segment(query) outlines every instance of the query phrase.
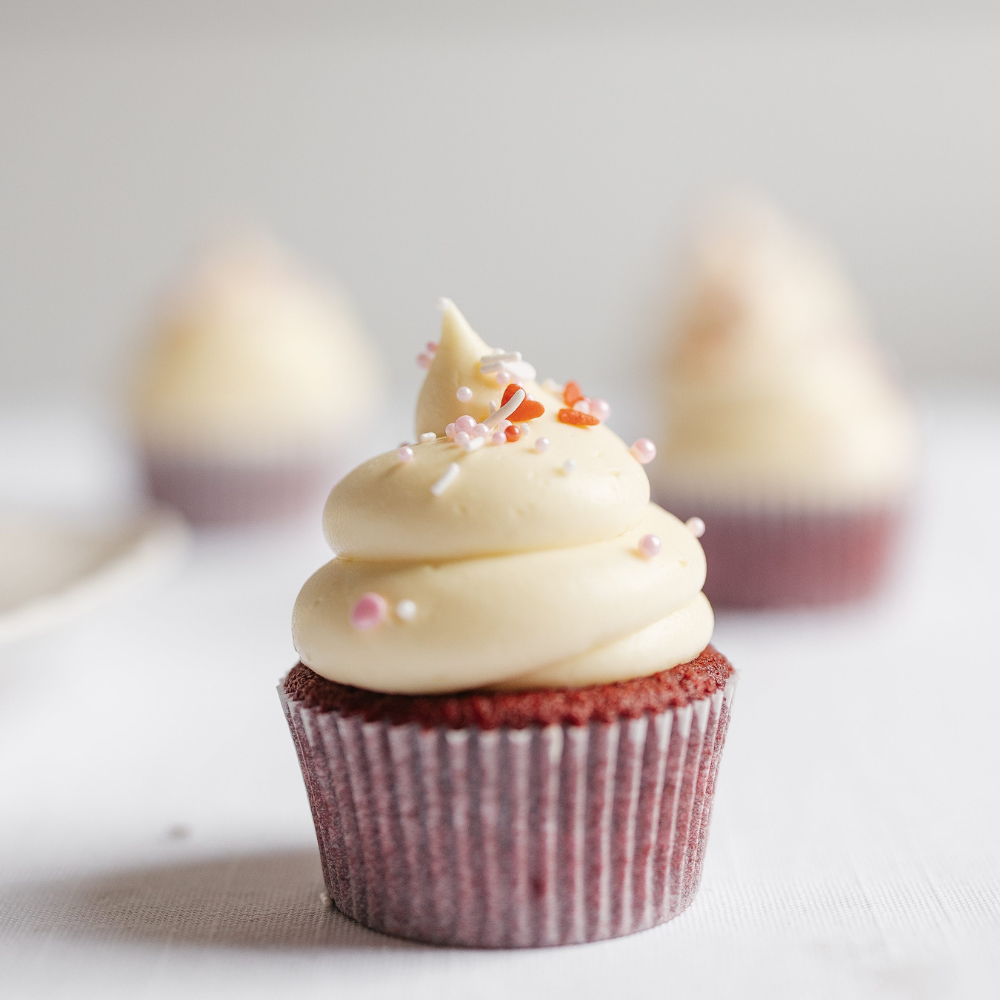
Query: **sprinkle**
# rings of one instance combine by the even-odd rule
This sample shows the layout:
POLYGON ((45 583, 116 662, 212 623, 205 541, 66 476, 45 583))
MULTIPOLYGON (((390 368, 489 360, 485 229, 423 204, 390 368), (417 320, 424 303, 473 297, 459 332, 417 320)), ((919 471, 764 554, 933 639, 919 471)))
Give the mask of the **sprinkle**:
POLYGON ((590 414, 590 402, 586 399, 579 399, 573 404, 572 409, 586 414, 590 414))
POLYGON ((432 355, 436 354, 439 346, 437 342, 429 341, 426 344, 426 352, 432 355))
POLYGON ((643 558, 650 559, 659 555, 661 550, 661 541, 659 537, 653 534, 646 534, 639 539, 638 544, 638 552, 643 558))
POLYGON ((489 402, 489 413, 491 414, 495 413, 498 408, 496 401, 491 399, 489 402))
POLYGON ((607 401, 601 398, 590 398, 589 403, 589 412, 593 415, 597 416, 601 422, 605 422, 610 418, 611 408, 607 401))
POLYGON ((437 436, 434 432, 424 432, 419 435, 419 443, 428 443, 436 440, 437 436))
POLYGON ((453 439, 456 432, 455 422, 451 422, 446 427, 446 435, 449 439, 453 439))
POLYGON ((519 361, 515 362, 511 362, 507 364, 507 372, 524 381, 531 381, 535 379, 537 375, 536 369, 529 363, 525 361, 519 361))
POLYGON ((461 416, 455 421, 456 431, 463 431, 467 433, 471 433, 477 422, 475 418, 470 415, 466 414, 461 416))
POLYGON ((485 445, 485 437, 475 436, 477 437, 471 437, 468 443, 463 446, 464 450, 468 452, 474 452, 485 445))
POLYGON ((537 439, 534 445, 534 450, 539 453, 543 453, 547 451, 550 446, 550 440, 544 436, 537 439))
MULTIPOLYGON (((521 422, 537 418, 544 413, 544 406, 525 393, 526 398, 509 416, 511 421, 521 422)), ((513 383, 504 391, 502 402, 507 404, 518 390, 524 392, 521 386, 513 383)))
POLYGON ((504 431, 499 431, 499 430, 491 435, 491 440, 494 445, 503 445, 508 439, 504 431))
POLYGON ((527 437, 531 429, 530 424, 526 423, 520 423, 519 428, 522 437, 527 437))
POLYGON ((322 906, 326 908, 333 908, 333 901, 329 894, 324 891, 319 893, 319 898, 322 906))
POLYGON ((495 372, 504 368, 507 363, 522 361, 522 353, 516 352, 499 352, 492 354, 483 356, 480 360, 480 371, 484 373, 495 372))
POLYGON ((350 617, 353 627, 358 630, 369 630, 377 626, 385 619, 387 612, 387 603, 381 595, 373 592, 365 592, 356 602, 352 608, 350 617))
POLYGON ((551 378, 545 378, 541 384, 542 388, 547 391, 554 394, 562 394, 564 390, 564 387, 551 378))
POLYGON ((508 442, 513 443, 519 440, 521 433, 520 428, 511 424, 504 431, 505 438, 508 442))
POLYGON ((450 463, 443 475, 430 487, 430 492, 437 497, 443 494, 446 490, 458 476, 460 471, 460 466, 454 462, 450 463))
POLYGON ((465 431, 457 431, 454 437, 454 443, 464 448, 468 445, 471 439, 471 435, 465 431))
POLYGON ((597 417, 580 411, 575 409, 565 408, 559 410, 558 415, 559 422, 573 426, 582 427, 594 426, 600 423, 597 417))
POLYGON ((684 524, 695 538, 700 538, 704 535, 706 528, 705 522, 699 517, 691 517, 684 524))
POLYGON ((472 389, 466 386, 460 386, 456 393, 456 398, 461 402, 469 402, 473 397, 473 393, 472 389))
POLYGON ((647 465, 656 457, 656 448, 654 443, 647 438, 640 438, 633 443, 630 450, 632 454, 640 464, 647 465))
POLYGON ((511 381, 512 376, 505 369, 500 371, 495 374, 495 380, 498 385, 505 385, 511 381))
POLYGON ((433 356, 426 353, 422 353, 417 356, 417 365, 422 369, 428 369, 431 365, 433 361, 433 356))
POLYGON ((488 427, 494 426, 507 417, 517 409, 525 399, 525 393, 523 389, 517 388, 511 397, 503 405, 487 418, 484 422, 488 427))
POLYGON ((402 445, 397 451, 397 458, 402 463, 407 463, 413 460, 414 454, 412 447, 408 445, 402 445))
POLYGON ((571 380, 566 383, 563 394, 565 403, 567 407, 572 407, 576 401, 584 398, 584 395, 578 383, 574 380, 571 380))
POLYGON ((563 465, 563 470, 565 474, 569 475, 575 472, 577 467, 577 462, 573 459, 567 459, 563 465))
POLYGON ((490 434, 490 429, 483 423, 477 423, 470 434, 475 437, 487 438, 490 434))
POLYGON ((396 604, 395 613, 400 620, 408 622, 413 620, 417 613, 417 605, 412 599, 403 599, 396 604))

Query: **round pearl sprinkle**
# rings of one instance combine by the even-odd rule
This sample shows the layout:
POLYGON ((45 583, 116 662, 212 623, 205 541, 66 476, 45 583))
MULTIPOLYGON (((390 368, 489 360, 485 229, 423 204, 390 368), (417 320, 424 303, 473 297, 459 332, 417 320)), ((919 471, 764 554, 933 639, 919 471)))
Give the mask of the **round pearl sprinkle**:
POLYGON ((453 439, 456 432, 456 428, 454 422, 447 424, 445 434, 449 439, 453 439))
POLYGON ((684 524, 695 538, 700 538, 704 535, 706 528, 705 522, 700 517, 691 517, 684 524))
POLYGON ((498 385, 502 386, 508 384, 511 380, 511 376, 506 370, 500 370, 495 375, 495 379, 498 385))
POLYGON ((465 431, 457 431, 454 437, 454 443, 460 447, 464 448, 471 442, 471 436, 465 431))
POLYGON ((537 439, 534 445, 534 450, 539 453, 543 453, 548 450, 550 443, 549 439, 543 436, 537 439))
POLYGON ((426 352, 432 355, 436 354, 439 346, 437 342, 429 341, 426 344, 426 352))
POLYGON ((576 461, 573 459, 567 459, 563 465, 563 469, 564 473, 568 475, 573 473, 576 471, 577 465, 576 461))
POLYGON ((417 605, 412 599, 403 599, 396 604, 395 613, 400 620, 408 622, 413 620, 416 616, 417 612, 417 605))
POLYGON ((460 386, 456 392, 456 397, 459 402, 469 402, 473 397, 473 393, 472 389, 466 386, 460 386))
POLYGON ((527 436, 530 432, 530 426, 527 422, 523 422, 518 425, 521 433, 522 438, 527 436))
POLYGON ((414 457, 413 449, 408 445, 402 445, 397 451, 398 460, 402 463, 407 463, 412 461, 414 457))
POLYGON ((588 400, 584 399, 580 399, 575 402, 572 407, 574 410, 585 413, 590 413, 590 404, 588 400))
POLYGON ((463 432, 470 434, 477 423, 476 419, 470 415, 466 414, 459 417, 455 422, 456 432, 463 432))
POLYGON ((482 423, 477 423, 471 432, 472 436, 485 438, 491 435, 491 429, 482 423))
POLYGON ((506 441, 506 434, 502 431, 497 431, 491 435, 491 440, 494 445, 503 445, 506 441))
POLYGON ((351 622, 354 628, 360 630, 368 630, 380 625, 387 615, 387 603, 381 595, 373 592, 367 592, 356 601, 351 611, 351 622))
POLYGON ((420 443, 428 443, 436 440, 437 435, 433 432, 425 432, 420 434, 418 439, 420 443))
POLYGON ((422 353, 417 356, 417 365, 422 369, 429 369, 432 363, 433 359, 432 355, 426 353, 422 353))
POLYGON ((633 443, 630 450, 632 454, 640 464, 647 465, 656 457, 656 448, 654 443, 647 438, 640 438, 633 443))
POLYGON ((638 552, 643 558, 650 559, 659 555, 661 550, 661 541, 659 537, 653 534, 646 534, 639 539, 638 544, 638 552))
POLYGON ((606 422, 610 416, 611 408, 607 401, 601 398, 591 398, 589 403, 590 409, 590 413, 603 422, 606 422))

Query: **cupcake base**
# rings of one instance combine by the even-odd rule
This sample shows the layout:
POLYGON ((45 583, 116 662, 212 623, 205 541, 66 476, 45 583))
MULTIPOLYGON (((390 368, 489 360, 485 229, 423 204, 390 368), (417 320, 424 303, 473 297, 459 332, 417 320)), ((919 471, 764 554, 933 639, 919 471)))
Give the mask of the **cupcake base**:
POLYGON ((707 528, 701 540, 709 569, 703 590, 713 606, 755 609, 824 605, 862 600, 875 594, 887 576, 903 519, 901 507, 896 506, 849 512, 821 511, 729 511, 691 503, 675 502, 661 496, 656 501, 683 521, 694 515, 703 519, 707 528))
POLYGON ((569 693, 560 691, 431 698, 374 695, 322 680, 300 664, 279 689, 300 761, 316 827, 327 891, 338 909, 365 926, 394 935, 439 944, 494 948, 546 946, 593 941, 628 934, 669 920, 689 906, 699 883, 718 768, 737 679, 728 662, 710 647, 697 660, 676 669, 693 683, 651 693, 648 678, 569 693), (487 703, 500 706, 495 725, 466 724, 487 703), (540 716, 538 722, 524 725, 501 724, 524 720, 526 710, 540 716), (427 714, 435 705, 446 714, 433 725, 427 714), (517 700, 534 699, 528 710, 517 700))
POLYGON ((322 504, 329 489, 335 464, 329 459, 286 461, 267 464, 242 463, 146 454, 143 463, 150 493, 157 500, 176 508, 191 522, 197 524, 249 523, 288 518, 322 504))

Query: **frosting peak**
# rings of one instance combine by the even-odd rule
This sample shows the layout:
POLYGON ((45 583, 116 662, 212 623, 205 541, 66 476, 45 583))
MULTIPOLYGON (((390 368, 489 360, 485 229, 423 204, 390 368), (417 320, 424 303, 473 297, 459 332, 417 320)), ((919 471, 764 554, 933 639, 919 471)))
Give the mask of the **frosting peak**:
POLYGON ((649 502, 649 485, 640 463, 604 424, 582 427, 560 422, 561 392, 520 377, 534 371, 515 354, 506 355, 524 391, 545 409, 539 416, 514 426, 526 428, 519 441, 462 448, 442 433, 463 416, 482 422, 501 404, 505 387, 496 380, 497 355, 469 326, 453 304, 445 303, 441 337, 417 404, 417 430, 442 435, 410 446, 404 461, 396 451, 368 460, 333 487, 324 512, 324 532, 337 557, 308 580, 297 601, 293 621, 295 644, 304 663, 330 679, 374 690, 403 693, 432 693, 488 687, 580 686, 650 674, 692 659, 709 643, 713 613, 700 591, 706 573, 702 546, 679 520, 649 502), (375 621, 374 629, 352 623, 352 611, 366 593, 375 621), (639 541, 649 534, 661 539, 660 555, 646 557, 639 541), (548 448, 534 447, 541 436, 548 439, 548 448))

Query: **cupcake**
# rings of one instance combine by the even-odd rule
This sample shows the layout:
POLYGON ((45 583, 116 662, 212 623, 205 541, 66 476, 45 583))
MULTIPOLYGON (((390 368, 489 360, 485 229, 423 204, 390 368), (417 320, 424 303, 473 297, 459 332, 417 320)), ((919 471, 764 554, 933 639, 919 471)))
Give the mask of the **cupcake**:
POLYGON ((698 516, 708 526, 703 542, 710 567, 705 592, 716 605, 759 607, 817 604, 864 598, 882 581, 898 535, 901 517, 914 478, 916 454, 915 421, 907 402, 884 370, 868 336, 868 325, 853 293, 826 250, 800 234, 768 209, 746 203, 718 213, 696 246, 666 374, 666 425, 653 477, 655 499, 683 519, 698 516))
POLYGON ((152 496, 176 507, 194 522, 252 521, 291 515, 323 500, 345 439, 365 415, 375 387, 375 367, 348 306, 338 294, 307 277, 275 247, 261 240, 242 240, 216 246, 201 261, 163 309, 133 390, 133 417, 152 496))
POLYGON ((336 484, 325 506, 324 533, 336 556, 306 582, 294 606, 293 637, 300 660, 279 688, 311 803, 328 895, 338 910, 372 929, 427 942, 480 947, 544 946, 605 939, 650 927, 678 915, 691 901, 699 882, 715 785, 736 679, 731 664, 710 645, 714 615, 702 591, 705 555, 688 526, 650 502, 643 441, 630 449, 595 415, 575 384, 538 386, 521 354, 489 349, 450 302, 445 304, 442 333, 417 403, 418 442, 369 460, 336 484))

